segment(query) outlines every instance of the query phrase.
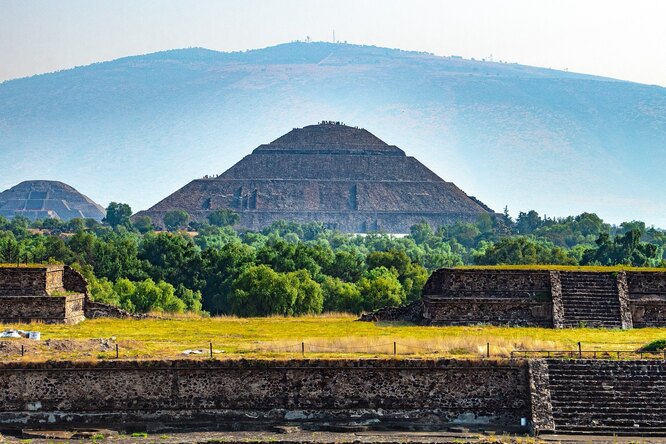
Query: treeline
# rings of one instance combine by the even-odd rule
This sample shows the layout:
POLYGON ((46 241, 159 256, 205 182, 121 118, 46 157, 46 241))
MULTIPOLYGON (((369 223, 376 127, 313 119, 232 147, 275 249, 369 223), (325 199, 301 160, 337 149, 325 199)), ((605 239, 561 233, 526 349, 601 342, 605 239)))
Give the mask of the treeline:
POLYGON ((119 306, 133 312, 164 311, 259 316, 273 314, 290 315, 328 311, 363 312, 389 305, 397 305, 418 299, 431 270, 443 267, 467 264, 532 264, 665 266, 666 233, 637 221, 611 227, 594 214, 586 213, 573 217, 550 219, 532 211, 520 214, 515 221, 506 215, 482 216, 474 223, 458 223, 434 229, 424 222, 414 225, 409 235, 400 237, 379 233, 352 235, 330 230, 320 223, 298 224, 278 221, 260 232, 234 230, 239 215, 227 210, 213 212, 205 223, 190 223, 183 214, 172 215, 169 232, 155 232, 149 219, 130 220, 131 210, 128 205, 112 203, 103 224, 90 220, 75 219, 66 223, 51 219, 32 222, 18 216, 10 221, 0 218, 0 261, 32 260, 62 262, 78 268, 89 281, 91 295, 95 300, 119 306))

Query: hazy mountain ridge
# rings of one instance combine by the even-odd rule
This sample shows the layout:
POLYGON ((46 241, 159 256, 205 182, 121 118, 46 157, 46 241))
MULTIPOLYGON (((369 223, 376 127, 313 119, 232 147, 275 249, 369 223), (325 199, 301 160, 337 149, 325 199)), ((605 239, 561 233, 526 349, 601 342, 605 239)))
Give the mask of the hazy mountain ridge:
POLYGON ((511 64, 475 61, 374 47, 320 43, 292 43, 254 51, 223 53, 197 48, 168 51, 119 59, 59 72, 0 83, 0 140, 1 190, 30 178, 56 179, 67 182, 104 205, 111 200, 130 202, 135 210, 146 208, 197 176, 221 173, 261 143, 269 142, 292 128, 330 119, 365 127, 382 139, 415 156, 442 177, 499 210, 507 203, 511 210, 534 208, 553 216, 593 210, 615 222, 631 217, 666 227, 666 193, 658 180, 666 165, 666 89, 586 75, 511 64))

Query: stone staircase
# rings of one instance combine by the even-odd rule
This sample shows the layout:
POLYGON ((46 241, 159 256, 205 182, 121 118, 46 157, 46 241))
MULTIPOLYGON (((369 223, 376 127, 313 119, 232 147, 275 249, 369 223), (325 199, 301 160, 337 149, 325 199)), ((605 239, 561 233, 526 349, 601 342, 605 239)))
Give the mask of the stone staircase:
POLYGON ((549 385, 555 433, 594 434, 644 436, 666 436, 666 361, 649 361, 645 360, 623 361, 595 360, 561 360, 547 359, 549 385))
POLYGON ((573 272, 561 272, 560 276, 564 319, 563 326, 568 327, 576 327, 580 326, 610 328, 622 328, 622 322, 617 283, 617 276, 613 273, 573 272))

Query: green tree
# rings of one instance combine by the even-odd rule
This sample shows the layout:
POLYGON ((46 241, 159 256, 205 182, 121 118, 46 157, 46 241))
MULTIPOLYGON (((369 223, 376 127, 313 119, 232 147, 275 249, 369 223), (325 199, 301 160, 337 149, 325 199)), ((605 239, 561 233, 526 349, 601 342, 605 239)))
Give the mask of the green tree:
POLYGON ((231 210, 227 209, 219 209, 210 213, 207 217, 208 220, 211 225, 216 226, 222 227, 227 226, 232 226, 236 224, 240 221, 240 216, 235 212, 231 210))
POLYGON ((313 280, 310 274, 307 270, 299 270, 287 274, 287 278, 290 280, 290 284, 297 292, 295 301, 291 310, 291 313, 296 315, 301 314, 317 314, 322 312, 323 306, 323 293, 321 287, 317 282, 313 280))
POLYGON ((334 260, 323 269, 325 274, 342 280, 346 282, 356 282, 361 276, 365 270, 364 255, 357 250, 347 251, 336 251, 333 259, 334 260))
POLYGON ((202 308, 214 314, 225 313, 232 313, 231 302, 234 290, 234 281, 249 268, 255 265, 256 259, 256 250, 252 247, 237 241, 226 244, 219 249, 215 248, 207 248, 202 253, 202 278, 205 284, 201 291, 204 295, 202 308))
POLYGON ((113 287, 113 291, 117 296, 120 307, 130 312, 135 312, 136 308, 132 300, 136 292, 136 286, 133 282, 128 279, 124 278, 120 278, 114 283, 113 287))
POLYGON ((406 300, 405 292, 395 273, 383 266, 369 270, 364 275, 356 284, 360 294, 362 303, 362 311, 369 311, 388 306, 397 306, 403 304, 406 300))
POLYGON ((273 314, 288 315, 293 315, 294 304, 298 295, 298 291, 291 281, 285 274, 276 272, 264 264, 248 268, 235 280, 233 285, 235 289, 230 298, 231 312, 241 316, 265 316, 273 314))
POLYGON ((410 237, 418 244, 423 244, 429 242, 434 237, 434 233, 431 226, 424 220, 421 220, 420 222, 414 225, 410 229, 410 237))
POLYGON ((546 264, 576 265, 576 260, 568 254, 565 249, 558 247, 547 241, 541 241, 528 237, 521 236, 517 237, 504 238, 493 244, 489 244, 473 258, 478 265, 494 265, 507 264, 511 265, 546 264))
POLYGON ((131 207, 127 204, 123 203, 111 202, 106 210, 106 215, 103 221, 109 225, 114 228, 119 225, 126 226, 131 226, 130 217, 132 213, 131 207))
POLYGON ((138 258, 147 263, 145 269, 148 275, 155 281, 164 280, 176 286, 183 284, 186 288, 197 289, 202 284, 200 274, 202 267, 201 253, 190 237, 179 233, 147 233, 143 238, 138 250, 138 258))
POLYGON ((181 229, 186 228, 190 218, 189 214, 183 210, 174 210, 165 213, 163 220, 166 227, 169 231, 175 231, 181 229))
POLYGON ((143 234, 148 232, 153 229, 152 219, 148 216, 139 216, 134 219, 133 224, 134 228, 138 231, 143 234))
POLYGON ((163 311, 171 313, 179 313, 185 310, 185 303, 176 297, 174 287, 169 283, 162 281, 156 283, 150 278, 136 284, 136 290, 132 297, 132 302, 138 311, 142 312, 159 311, 163 311))
POLYGON ((363 303, 359 289, 352 283, 345 282, 337 278, 326 276, 321 285, 324 298, 324 311, 348 312, 358 314, 363 311, 363 303))
POLYGON ((657 246, 653 244, 641 242, 641 232, 639 228, 634 228, 624 234, 612 238, 606 233, 601 233, 596 241, 596 247, 590 248, 586 250, 581 261, 582 264, 619 265, 644 266, 655 266, 660 264, 661 260, 661 255, 657 246))

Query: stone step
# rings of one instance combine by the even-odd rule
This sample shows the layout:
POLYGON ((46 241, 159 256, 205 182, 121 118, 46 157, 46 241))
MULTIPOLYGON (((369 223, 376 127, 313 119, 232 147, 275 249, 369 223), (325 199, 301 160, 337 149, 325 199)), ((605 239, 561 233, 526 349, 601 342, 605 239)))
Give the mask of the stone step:
POLYGON ((649 406, 639 405, 635 409, 627 408, 615 408, 599 409, 594 406, 587 406, 588 409, 581 411, 580 407, 567 409, 561 407, 553 408, 553 414, 556 414, 558 418, 579 417, 592 417, 596 418, 601 417, 628 419, 642 418, 646 419, 654 417, 660 420, 665 420, 666 406, 649 406))
POLYGON ((590 425, 586 426, 566 425, 556 425, 555 430, 556 433, 567 434, 600 435, 612 435, 614 434, 622 436, 650 436, 659 437, 666 436, 666 426, 646 427, 628 427, 606 426, 594 426, 590 425))
POLYGON ((591 413, 592 414, 598 412, 602 413, 607 412, 617 412, 640 413, 646 412, 650 413, 659 411, 662 412, 666 409, 666 404, 658 402, 651 402, 647 400, 639 401, 635 403, 627 404, 625 398, 625 402, 615 401, 608 399, 589 400, 589 402, 585 402, 578 400, 566 400, 562 399, 557 402, 552 402, 553 408, 563 412, 591 413))
POLYGON ((620 321, 616 322, 598 321, 581 318, 579 319, 574 319, 564 322, 562 326, 569 328, 578 328, 582 326, 578 325, 583 322, 585 325, 581 327, 589 328, 595 328, 618 329, 622 327, 620 321))
POLYGON ((583 287, 592 288, 617 288, 617 285, 615 281, 576 281, 574 280, 570 281, 561 281, 561 286, 563 290, 569 288, 585 288, 583 287))
POLYGON ((629 419, 624 421, 620 420, 609 419, 605 420, 600 418, 581 418, 577 421, 555 421, 556 429, 558 425, 569 427, 574 426, 599 426, 614 427, 632 429, 637 426, 642 427, 662 427, 666 428, 666 422, 661 418, 656 418, 652 420, 629 419))
POLYGON ((590 375, 581 375, 577 377, 561 377, 550 375, 550 385, 557 388, 564 388, 568 387, 577 388, 602 389, 606 390, 603 384, 621 389, 624 388, 628 390, 645 387, 645 384, 649 384, 649 389, 658 388, 662 389, 666 388, 663 381, 665 377, 661 376, 638 378, 640 377, 632 378, 612 379, 611 377, 603 376, 605 377, 590 375))
POLYGON ((564 295, 562 300, 564 304, 574 304, 578 303, 583 304, 596 303, 600 303, 612 305, 620 305, 619 301, 619 297, 616 295, 582 293, 574 295, 564 295))
MULTIPOLYGON (((663 360, 653 360, 654 365, 646 364, 639 366, 627 368, 614 368, 606 370, 597 370, 586 367, 576 365, 574 360, 569 366, 560 368, 551 368, 548 375, 561 376, 580 376, 601 377, 624 378, 631 378, 644 376, 647 377, 666 377, 666 367, 660 364, 663 360)), ((636 353, 638 352, 626 351, 626 353, 636 353)))
POLYGON ((620 305, 593 304, 569 304, 565 302, 563 307, 565 311, 578 313, 580 312, 591 313, 595 313, 603 315, 610 313, 620 313, 620 305))
POLYGON ((572 309, 565 306, 564 311, 566 315, 570 315, 574 316, 579 315, 587 315, 594 318, 598 318, 603 319, 614 316, 618 316, 620 312, 619 309, 611 308, 606 309, 608 310, 596 309, 588 309, 580 308, 572 309))
POLYGON ((584 292, 608 294, 618 294, 617 288, 609 286, 590 286, 592 285, 568 286, 566 285, 561 287, 562 294, 569 294, 572 292, 584 292))
POLYGON ((564 384, 581 380, 586 383, 592 382, 601 383, 612 383, 617 382, 622 383, 635 381, 640 382, 646 381, 649 382, 663 382, 666 377, 666 373, 662 370, 658 369, 652 369, 647 372, 635 368, 631 374, 625 374, 605 373, 596 373, 574 370, 559 370, 549 373, 551 383, 561 382, 564 384))
POLYGON ((621 320, 619 319, 619 315, 615 316, 610 315, 606 316, 600 316, 593 313, 584 313, 580 312, 574 313, 568 313, 565 311, 565 322, 583 321, 598 322, 603 322, 620 323, 621 325, 621 320))
POLYGON ((560 281, 563 288, 568 287, 578 287, 582 286, 597 287, 612 287, 617 288, 617 284, 615 280, 603 280, 605 279, 597 280, 590 280, 582 279, 584 280, 576 279, 566 279, 560 281))
POLYGON ((585 284, 566 284, 566 283, 561 286, 561 290, 563 294, 573 291, 581 291, 598 292, 614 294, 618 294, 618 289, 615 284, 607 285, 585 284))
POLYGON ((582 313, 590 313, 603 315, 610 314, 620 314, 620 305, 590 304, 569 304, 565 302, 563 306, 565 312, 582 313))
POLYGON ((601 303, 609 305, 620 305, 618 295, 593 295, 586 293, 585 294, 575 295, 563 295, 563 303, 568 304, 580 304, 601 303))
POLYGON ((660 390, 666 390, 666 387, 662 381, 646 380, 638 384, 632 384, 625 381, 616 382, 608 381, 593 381, 586 380, 576 383, 562 381, 558 384, 557 382, 551 383, 551 387, 559 393, 568 392, 574 393, 584 388, 585 393, 604 393, 608 392, 621 393, 633 393, 640 394, 644 392, 649 393, 653 393, 660 390), (604 388, 602 384, 607 384, 608 388, 604 388))
POLYGON ((570 305, 577 305, 588 306, 597 305, 601 304, 605 306, 620 306, 619 300, 617 296, 605 296, 602 298, 595 298, 587 296, 582 296, 577 299, 570 299, 566 296, 564 296, 562 301, 565 306, 570 305))
POLYGON ((629 383, 634 382, 638 383, 647 382, 664 382, 666 375, 663 371, 654 370, 650 372, 645 372, 635 368, 635 372, 628 374, 600 373, 595 373, 570 371, 566 371, 549 373, 551 383, 560 381, 564 384, 581 380, 586 383, 595 382, 599 385, 602 383, 629 383))
POLYGON ((576 396, 573 392, 569 394, 564 393, 553 390, 551 392, 551 401, 553 405, 566 406, 570 405, 575 406, 581 406, 585 405, 602 408, 605 406, 613 406, 626 407, 627 405, 638 406, 646 404, 662 406, 666 405, 662 402, 652 402, 650 396, 663 396, 663 388, 660 394, 658 391, 651 394, 645 392, 639 395, 633 397, 631 393, 620 393, 608 392, 603 395, 600 393, 588 394, 584 395, 580 394, 576 396))

